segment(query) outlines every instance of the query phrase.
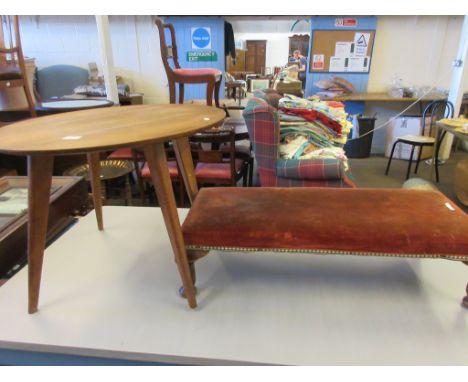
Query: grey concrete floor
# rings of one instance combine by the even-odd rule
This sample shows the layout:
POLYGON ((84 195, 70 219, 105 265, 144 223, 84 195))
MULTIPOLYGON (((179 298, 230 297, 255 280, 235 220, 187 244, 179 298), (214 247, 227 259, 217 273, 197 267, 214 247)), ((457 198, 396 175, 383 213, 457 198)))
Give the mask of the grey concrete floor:
MULTIPOLYGON (((406 174, 408 163, 406 160, 392 160, 392 162, 388 176, 385 175, 385 170, 387 165, 388 159, 382 155, 374 155, 368 158, 356 159, 349 159, 351 177, 358 187, 371 188, 400 188, 406 179, 406 174)), ((415 165, 413 162, 412 171, 409 178, 421 178, 433 182, 440 191, 468 213, 468 208, 460 203, 455 195, 453 186, 455 165, 459 160, 468 158, 468 153, 463 151, 459 151, 451 154, 450 159, 443 165, 439 167, 440 181, 435 183, 435 173, 433 181, 430 176, 431 168, 422 160, 418 170, 418 174, 414 174, 415 165)))

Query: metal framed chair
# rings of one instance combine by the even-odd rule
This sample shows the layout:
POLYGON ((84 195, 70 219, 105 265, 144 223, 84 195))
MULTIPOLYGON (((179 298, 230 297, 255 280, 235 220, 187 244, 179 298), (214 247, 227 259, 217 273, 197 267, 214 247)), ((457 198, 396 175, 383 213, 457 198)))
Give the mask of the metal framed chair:
POLYGON ((176 104, 176 97, 175 84, 179 83, 179 103, 184 103, 184 84, 207 84, 206 101, 208 106, 212 106, 214 94, 215 104, 219 108, 219 95, 222 78, 222 71, 213 68, 193 69, 185 69, 181 68, 178 59, 178 55, 175 30, 173 24, 164 24, 160 18, 157 18, 155 22, 159 32, 161 55, 168 80, 170 99, 170 104, 176 104), (170 33, 171 46, 167 45, 166 40, 165 29, 168 29, 170 33), (173 60, 174 68, 169 64, 169 59, 173 60))
POLYGON ((11 88, 20 87, 24 89, 29 111, 32 117, 36 117, 35 104, 29 84, 21 42, 19 24, 19 17, 15 16, 1 15, 0 36, 0 91, 11 88))
MULTIPOLYGON (((435 145, 436 138, 432 136, 432 128, 437 120, 443 118, 453 118, 454 112, 454 106, 450 101, 444 100, 437 101, 433 101, 424 109, 422 117, 422 135, 405 135, 397 138, 392 147, 391 153, 386 168, 385 175, 388 175, 394 152, 396 147, 399 143, 411 145, 412 147, 407 170, 406 179, 408 179, 410 174, 415 148, 418 147, 418 155, 414 173, 417 174, 422 152, 424 147, 434 147, 435 145), (430 126, 426 126, 428 122, 430 126)), ((436 163, 436 180, 439 181, 438 170, 438 163, 436 163)))

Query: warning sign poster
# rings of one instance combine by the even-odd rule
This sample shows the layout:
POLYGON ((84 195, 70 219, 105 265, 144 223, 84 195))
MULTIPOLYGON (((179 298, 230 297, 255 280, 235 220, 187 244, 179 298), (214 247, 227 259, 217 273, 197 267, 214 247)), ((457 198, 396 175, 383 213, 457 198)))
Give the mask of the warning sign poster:
POLYGON ((312 66, 314 70, 323 70, 325 66, 325 58, 324 54, 315 54, 313 55, 312 66))
POLYGON ((359 33, 355 33, 354 40, 355 49, 354 54, 355 57, 363 57, 367 56, 368 46, 369 48, 370 37, 370 33, 366 33, 358 32, 359 33))

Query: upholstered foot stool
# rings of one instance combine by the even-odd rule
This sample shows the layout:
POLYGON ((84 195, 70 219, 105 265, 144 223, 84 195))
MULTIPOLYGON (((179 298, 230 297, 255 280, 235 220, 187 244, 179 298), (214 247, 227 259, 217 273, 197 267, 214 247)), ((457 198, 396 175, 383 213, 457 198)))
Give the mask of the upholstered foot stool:
MULTIPOLYGON (((205 188, 200 190, 182 226, 191 272, 191 281, 195 283, 195 261, 207 255, 210 250, 235 251, 266 251, 297 252, 328 255, 339 254, 346 255, 408 257, 453 260, 468 264, 468 216, 452 202, 439 192, 407 189, 342 189, 320 188, 205 188)), ((462 304, 468 308, 468 289, 462 304)))

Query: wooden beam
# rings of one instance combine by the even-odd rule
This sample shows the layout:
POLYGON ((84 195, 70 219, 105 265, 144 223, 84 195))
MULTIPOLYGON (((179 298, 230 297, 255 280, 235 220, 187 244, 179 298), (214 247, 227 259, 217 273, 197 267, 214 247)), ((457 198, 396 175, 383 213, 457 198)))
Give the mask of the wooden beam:
POLYGON ((96 22, 98 31, 98 35, 100 47, 101 61, 107 95, 107 99, 119 105, 119 101, 116 78, 114 70, 112 47, 109 30, 109 21, 107 15, 96 15, 96 22))

